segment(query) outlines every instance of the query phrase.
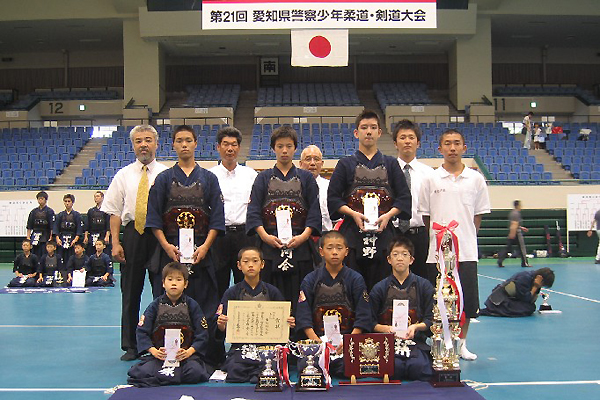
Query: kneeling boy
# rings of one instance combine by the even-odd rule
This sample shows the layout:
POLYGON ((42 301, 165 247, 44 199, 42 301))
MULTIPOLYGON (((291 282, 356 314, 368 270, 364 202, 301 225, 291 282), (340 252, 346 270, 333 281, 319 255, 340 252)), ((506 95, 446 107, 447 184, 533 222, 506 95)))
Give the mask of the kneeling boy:
POLYGON ((541 287, 552 287, 555 277, 555 273, 549 268, 545 267, 534 271, 523 271, 515 274, 510 278, 495 287, 491 294, 485 302, 485 308, 480 311, 480 315, 487 316, 516 317, 528 316, 532 315, 536 308, 535 303, 539 294, 541 287))
POLYGON ((208 337, 208 324, 200 307, 196 301, 182 293, 188 284, 189 273, 186 267, 178 262, 171 262, 165 266, 162 272, 163 287, 166 291, 150 304, 140 319, 136 332, 138 350, 140 354, 147 352, 151 354, 129 370, 128 383, 140 387, 145 387, 178 384, 192 384, 207 381, 210 375, 205 366, 203 359, 206 349, 208 337), (167 355, 164 345, 165 329, 180 329, 183 336, 181 347, 176 356, 176 360, 180 363, 179 367, 164 366, 167 355))
POLYGON ((15 258, 13 272, 15 273, 15 277, 9 282, 8 287, 29 287, 36 286, 36 277, 38 273, 38 259, 36 255, 31 252, 32 248, 31 240, 25 238, 22 242, 22 247, 23 253, 19 255, 15 258))
POLYGON ((48 241, 46 244, 46 248, 47 254, 43 255, 40 261, 38 270, 39 274, 37 282, 39 286, 46 287, 66 287, 71 285, 71 277, 70 275, 63 265, 62 258, 56 252, 57 246, 55 241, 48 241))
POLYGON ((370 294, 372 308, 378 322, 374 330, 381 333, 393 333, 392 324, 393 300, 408 300, 409 315, 408 330, 403 334, 396 333, 396 341, 403 340, 409 351, 398 351, 395 357, 395 370, 393 378, 399 380, 403 379, 414 380, 428 380, 432 373, 431 366, 430 349, 425 340, 429 334, 433 316, 433 299, 434 289, 429 281, 410 272, 409 268, 414 260, 414 247, 411 241, 404 237, 398 237, 393 239, 389 246, 387 259, 392 267, 392 275, 376 284, 370 294))
POLYGON ((96 252, 90 256, 88 261, 85 266, 87 272, 86 279, 86 286, 100 286, 105 287, 110 286, 114 286, 113 276, 113 268, 110 256, 104 252, 106 245, 102 239, 98 239, 94 244, 96 252))
MULTIPOLYGON (((344 259, 348 254, 348 246, 345 238, 339 231, 329 231, 322 235, 319 251, 325 265, 307 275, 302 283, 296 314, 297 328, 304 331, 307 339, 320 340, 324 333, 324 315, 337 315, 340 323, 340 334, 371 332, 374 323, 365 282, 361 274, 343 265, 344 259)), ((344 377, 344 371, 343 358, 332 359, 330 366, 330 372, 333 376, 344 377)), ((337 349, 337 353, 341 355, 342 347, 341 343, 337 349)))
MULTIPOLYGON (((244 276, 244 280, 227 289, 217 311, 217 327, 221 332, 225 332, 228 320, 227 311, 229 300, 254 301, 285 301, 284 297, 276 287, 261 280, 260 273, 265 265, 262 253, 257 247, 247 247, 239 250, 237 266, 242 272, 244 276)), ((262 369, 264 363, 260 359, 252 344, 232 344, 222 369, 227 372, 226 382, 247 382, 256 383, 258 374, 262 369)), ((295 327, 295 318, 290 316, 287 321, 290 327, 295 327)))

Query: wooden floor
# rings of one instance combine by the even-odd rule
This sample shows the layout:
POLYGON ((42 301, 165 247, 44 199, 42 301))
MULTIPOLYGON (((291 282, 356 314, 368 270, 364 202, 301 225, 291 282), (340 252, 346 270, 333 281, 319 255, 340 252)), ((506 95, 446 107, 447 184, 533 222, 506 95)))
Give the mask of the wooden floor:
MULTIPOLYGON (((595 265, 592 258, 573 259, 538 259, 531 261, 534 268, 548 266, 556 271, 556 282, 551 292, 550 303, 555 309, 562 310, 562 314, 543 315, 514 319, 482 317, 470 327, 469 348, 480 357, 472 362, 461 361, 462 379, 480 387, 479 393, 488 400, 523 399, 600 399, 600 370, 594 360, 600 356, 600 295, 598 289, 600 278, 600 265, 595 265)), ((87 293, 0 294, 0 352, 2 359, 0 378, 0 399, 22 400, 87 399, 107 399, 106 389, 126 383, 126 372, 133 363, 120 361, 120 292, 118 287, 87 293)), ((504 269, 497 268, 494 260, 482 260, 479 267, 480 299, 482 303, 495 285, 521 269, 517 260, 508 260, 504 269)), ((0 267, 0 281, 8 283, 12 275, 10 266, 5 264, 0 267)), ((147 287, 143 299, 144 308, 151 300, 147 287)))

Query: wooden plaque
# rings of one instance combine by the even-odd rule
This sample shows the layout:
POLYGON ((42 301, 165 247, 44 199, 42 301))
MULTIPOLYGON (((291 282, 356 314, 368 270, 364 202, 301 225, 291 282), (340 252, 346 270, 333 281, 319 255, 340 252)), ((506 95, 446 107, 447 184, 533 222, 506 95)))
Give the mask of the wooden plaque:
POLYGON ((353 376, 357 378, 376 377, 393 376, 394 370, 394 352, 395 338, 393 333, 371 333, 367 334, 348 334, 344 335, 344 345, 345 375, 349 378, 353 376))

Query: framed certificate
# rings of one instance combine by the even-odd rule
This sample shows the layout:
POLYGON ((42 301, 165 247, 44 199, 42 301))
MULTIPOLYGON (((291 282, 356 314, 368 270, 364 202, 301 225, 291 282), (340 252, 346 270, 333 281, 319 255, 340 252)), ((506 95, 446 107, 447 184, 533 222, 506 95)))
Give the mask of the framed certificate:
POLYGON ((231 343, 264 343, 283 344, 288 342, 289 338, 289 327, 287 323, 287 319, 291 313, 291 302, 287 301, 233 301, 229 300, 227 313, 228 319, 226 333, 226 342, 231 343))

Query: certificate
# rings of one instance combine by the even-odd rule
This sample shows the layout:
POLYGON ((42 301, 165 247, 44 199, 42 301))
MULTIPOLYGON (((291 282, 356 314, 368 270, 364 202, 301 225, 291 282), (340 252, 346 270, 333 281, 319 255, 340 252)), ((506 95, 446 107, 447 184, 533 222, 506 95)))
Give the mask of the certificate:
POLYGON ((398 333, 403 336, 406 332, 408 328, 409 311, 408 306, 408 300, 399 300, 393 299, 393 331, 398 333))
POLYGON ((191 228, 179 228, 179 249, 181 253, 180 262, 184 264, 193 264, 194 242, 194 230, 191 228))
POLYGON ((72 274, 72 287, 85 287, 86 273, 86 271, 74 270, 72 274))
POLYGON ((379 210, 378 203, 379 201, 377 197, 363 197, 364 213, 365 217, 367 217, 367 221, 364 221, 364 231, 376 231, 378 228, 378 224, 376 222, 379 216, 379 210))
POLYGON ((276 209, 276 218, 278 237, 283 244, 285 245, 290 242, 293 236, 292 232, 291 217, 291 213, 289 209, 276 209))
POLYGON ((231 343, 263 343, 284 344, 288 342, 289 338, 289 328, 287 320, 291 313, 291 302, 287 301, 234 301, 230 300, 228 303, 228 309, 227 313, 228 319, 226 333, 226 342, 231 343))

